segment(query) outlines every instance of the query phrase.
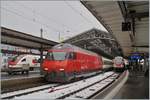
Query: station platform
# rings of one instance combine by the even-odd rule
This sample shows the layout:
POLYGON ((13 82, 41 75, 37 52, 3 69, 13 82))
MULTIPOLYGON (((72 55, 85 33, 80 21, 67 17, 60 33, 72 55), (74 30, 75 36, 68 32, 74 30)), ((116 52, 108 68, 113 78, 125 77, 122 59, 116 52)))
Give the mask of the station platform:
POLYGON ((15 73, 12 75, 10 75, 6 72, 1 72, 1 80, 3 81, 4 80, 8 80, 19 79, 28 78, 37 77, 41 77, 40 72, 39 70, 34 70, 36 71, 30 71, 29 74, 24 73, 26 74, 21 74, 21 72, 17 73, 15 73))
POLYGON ((133 71, 129 70, 129 75, 128 79, 124 85, 113 98, 114 99, 149 99, 149 77, 145 77, 144 74, 144 72, 140 71, 133 71))

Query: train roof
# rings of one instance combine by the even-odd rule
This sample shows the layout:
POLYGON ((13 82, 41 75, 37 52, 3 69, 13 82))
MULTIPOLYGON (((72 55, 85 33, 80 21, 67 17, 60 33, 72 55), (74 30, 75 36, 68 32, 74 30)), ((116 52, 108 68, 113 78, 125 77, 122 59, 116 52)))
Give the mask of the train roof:
POLYGON ((103 57, 101 58, 104 60, 111 61, 113 60, 103 57))
POLYGON ((53 47, 52 46, 52 50, 57 50, 68 49, 72 51, 76 51, 84 53, 94 55, 96 56, 99 55, 95 53, 84 49, 78 47, 67 43, 62 43, 57 45, 53 47))
POLYGON ((121 56, 117 56, 113 59, 119 59, 117 58, 122 59, 124 58, 121 56))

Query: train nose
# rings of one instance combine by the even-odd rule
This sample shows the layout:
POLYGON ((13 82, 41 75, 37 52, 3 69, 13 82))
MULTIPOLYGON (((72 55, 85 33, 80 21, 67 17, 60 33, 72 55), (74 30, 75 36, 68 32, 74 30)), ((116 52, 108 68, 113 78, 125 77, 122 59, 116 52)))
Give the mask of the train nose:
POLYGON ((9 61, 8 64, 11 65, 16 65, 16 62, 9 61))

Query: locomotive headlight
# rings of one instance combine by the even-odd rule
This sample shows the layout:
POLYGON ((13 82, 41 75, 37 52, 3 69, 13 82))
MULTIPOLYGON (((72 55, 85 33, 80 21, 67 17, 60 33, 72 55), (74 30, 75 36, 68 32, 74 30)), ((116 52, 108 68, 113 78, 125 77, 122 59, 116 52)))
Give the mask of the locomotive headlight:
POLYGON ((62 68, 58 69, 61 71, 64 71, 64 69, 62 68))
POLYGON ((48 69, 49 68, 45 68, 43 69, 47 71, 48 69))
POLYGON ((12 65, 7 66, 10 67, 12 67, 12 65))

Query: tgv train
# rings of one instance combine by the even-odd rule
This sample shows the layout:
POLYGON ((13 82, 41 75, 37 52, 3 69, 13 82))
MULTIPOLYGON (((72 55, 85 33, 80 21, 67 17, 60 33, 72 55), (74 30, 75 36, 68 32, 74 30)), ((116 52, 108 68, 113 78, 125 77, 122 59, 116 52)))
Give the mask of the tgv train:
POLYGON ((73 79, 79 77, 84 77, 88 75, 91 75, 92 73, 99 72, 104 69, 107 69, 112 68, 112 60, 107 59, 97 54, 80 48, 69 44, 58 44, 48 51, 47 55, 42 64, 43 69, 44 71, 44 75, 46 80, 52 82, 68 82, 73 79))

